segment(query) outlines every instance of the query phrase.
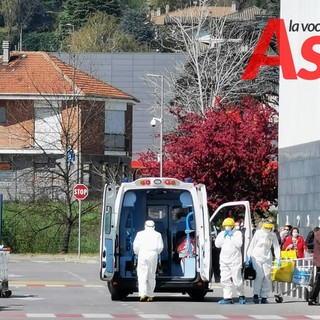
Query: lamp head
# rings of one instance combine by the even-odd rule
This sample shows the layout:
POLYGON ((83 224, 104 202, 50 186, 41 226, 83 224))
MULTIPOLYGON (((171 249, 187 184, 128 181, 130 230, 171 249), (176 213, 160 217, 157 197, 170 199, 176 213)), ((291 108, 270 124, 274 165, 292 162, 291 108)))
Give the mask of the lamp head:
POLYGON ((154 127, 156 126, 156 122, 155 118, 152 118, 151 122, 150 123, 151 126, 154 127))

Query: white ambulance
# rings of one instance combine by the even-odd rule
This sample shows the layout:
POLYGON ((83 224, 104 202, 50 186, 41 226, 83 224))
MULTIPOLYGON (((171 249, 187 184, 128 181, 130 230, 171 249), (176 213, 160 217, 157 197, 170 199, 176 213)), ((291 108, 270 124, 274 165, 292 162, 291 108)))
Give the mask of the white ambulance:
POLYGON ((132 182, 124 182, 119 186, 113 184, 105 186, 103 200, 100 243, 100 279, 107 281, 112 300, 120 300, 133 293, 138 291, 137 278, 135 267, 135 258, 132 245, 137 232, 144 229, 145 220, 153 220, 157 231, 161 233, 165 247, 159 258, 159 267, 157 272, 155 292, 175 292, 186 293, 194 300, 201 301, 210 290, 213 273, 217 279, 220 273, 212 270, 212 262, 216 263, 219 258, 219 251, 212 246, 216 234, 219 230, 223 218, 231 215, 232 206, 236 208, 234 212, 242 219, 243 227, 249 230, 244 236, 251 240, 251 220, 249 203, 245 201, 224 204, 209 218, 206 189, 203 184, 195 185, 190 181, 183 182, 173 178, 164 178, 153 177, 149 178, 141 178, 132 182), (185 250, 177 250, 183 246, 185 250), (185 242, 185 246, 181 245, 185 242))

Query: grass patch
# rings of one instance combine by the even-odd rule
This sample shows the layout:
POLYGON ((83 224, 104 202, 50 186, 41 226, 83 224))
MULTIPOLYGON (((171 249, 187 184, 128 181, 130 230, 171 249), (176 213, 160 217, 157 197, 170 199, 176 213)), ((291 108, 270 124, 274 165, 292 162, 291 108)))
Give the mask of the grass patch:
MULTIPOLYGON (((68 244, 68 253, 78 253, 78 202, 74 203, 69 213, 67 207, 60 203, 51 202, 30 204, 11 203, 3 203, 2 232, 2 243, 6 246, 11 247, 13 253, 61 253, 63 247, 68 225, 71 225, 71 229, 70 238, 68 244)), ((96 203, 82 202, 81 229, 81 253, 97 253, 99 249, 100 225, 100 208, 96 203)))

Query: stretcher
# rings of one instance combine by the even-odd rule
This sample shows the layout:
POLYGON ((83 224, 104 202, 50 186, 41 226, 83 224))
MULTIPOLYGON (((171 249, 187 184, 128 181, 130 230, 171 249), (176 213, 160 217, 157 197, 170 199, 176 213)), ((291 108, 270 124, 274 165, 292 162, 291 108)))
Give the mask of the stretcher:
POLYGON ((271 270, 271 277, 273 289, 276 293, 274 296, 277 303, 283 303, 283 296, 292 296, 308 300, 309 293, 311 290, 314 279, 313 264, 312 257, 306 257, 308 258, 296 259, 282 259, 280 268, 274 263, 271 270))

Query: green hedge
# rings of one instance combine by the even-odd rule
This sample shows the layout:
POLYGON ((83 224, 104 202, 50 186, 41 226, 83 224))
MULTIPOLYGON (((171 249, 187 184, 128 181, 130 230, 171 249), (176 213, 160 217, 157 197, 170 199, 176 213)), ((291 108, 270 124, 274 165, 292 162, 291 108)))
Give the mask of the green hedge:
MULTIPOLYGON (((14 203, 4 203, 3 208, 2 231, 2 244, 11 248, 13 253, 62 253, 63 236, 66 229, 65 224, 66 220, 63 215, 64 209, 62 204, 50 203, 43 203, 39 204, 25 205, 14 203)), ((82 215, 81 220, 81 253, 97 253, 99 250, 100 224, 100 209, 96 208, 82 215)), ((77 253, 78 249, 78 219, 76 219, 72 227, 68 253, 77 253)), ((78 212, 78 207, 76 202, 73 209, 74 214, 78 212)), ((85 202, 83 202, 83 209, 85 209, 85 202)))

